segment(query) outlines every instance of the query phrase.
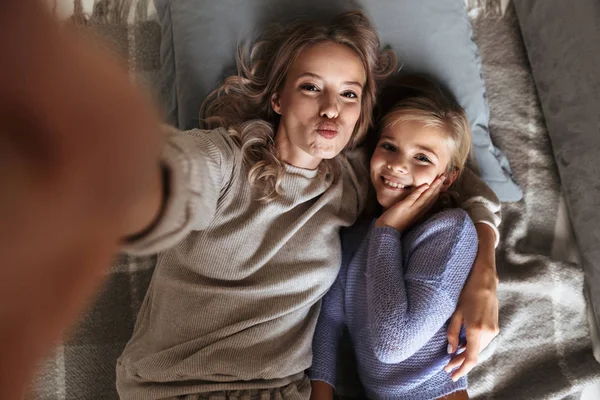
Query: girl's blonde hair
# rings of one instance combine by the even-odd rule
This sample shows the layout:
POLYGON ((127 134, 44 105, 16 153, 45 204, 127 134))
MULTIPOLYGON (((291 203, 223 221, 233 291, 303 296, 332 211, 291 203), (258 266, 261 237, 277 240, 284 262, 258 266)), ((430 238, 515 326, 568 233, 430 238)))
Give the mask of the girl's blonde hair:
MULTIPOLYGON (((286 27, 276 26, 269 31, 247 51, 240 47, 237 56, 238 74, 226 79, 224 83, 210 94, 202 105, 200 116, 205 128, 212 129, 221 126, 227 129, 241 148, 245 164, 250 165, 249 180, 259 200, 266 202, 273 200, 282 192, 280 186, 285 169, 276 149, 274 140, 279 117, 271 107, 272 95, 282 90, 289 69, 302 52, 315 44, 328 41, 344 45, 352 49, 363 63, 367 77, 361 101, 361 113, 347 147, 352 147, 362 141, 372 123, 372 111, 376 101, 377 88, 379 81, 389 76, 396 66, 396 56, 389 50, 381 50, 378 34, 363 11, 352 11, 339 15, 328 24, 303 21, 294 23, 286 27)), ((324 160, 319 167, 324 173, 333 173, 336 179, 339 173, 333 160, 324 160)))
POLYGON ((472 136, 469 122, 464 110, 447 91, 437 84, 426 78, 418 76, 405 76, 386 87, 382 97, 382 102, 379 112, 381 122, 378 128, 379 132, 386 128, 402 122, 414 121, 422 123, 427 127, 437 128, 446 134, 446 140, 452 155, 446 172, 462 171, 470 157, 472 145, 472 136))

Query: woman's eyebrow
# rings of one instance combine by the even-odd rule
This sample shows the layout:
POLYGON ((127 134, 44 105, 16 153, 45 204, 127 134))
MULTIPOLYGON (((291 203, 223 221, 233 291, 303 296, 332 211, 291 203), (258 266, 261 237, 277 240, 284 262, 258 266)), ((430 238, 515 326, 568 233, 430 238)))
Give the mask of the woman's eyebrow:
MULTIPOLYGON (((299 74, 296 79, 300 79, 302 78, 309 77, 317 79, 323 81, 323 78, 319 75, 314 73, 308 72, 304 72, 306 73, 299 74)), ((346 82, 342 82, 342 84, 352 86, 356 86, 360 88, 362 90, 363 86, 360 82, 354 81, 344 81, 346 82)))
POLYGON ((322 80, 322 77, 314 73, 309 72, 305 72, 300 74, 297 76, 297 79, 308 77, 311 77, 317 79, 322 80))

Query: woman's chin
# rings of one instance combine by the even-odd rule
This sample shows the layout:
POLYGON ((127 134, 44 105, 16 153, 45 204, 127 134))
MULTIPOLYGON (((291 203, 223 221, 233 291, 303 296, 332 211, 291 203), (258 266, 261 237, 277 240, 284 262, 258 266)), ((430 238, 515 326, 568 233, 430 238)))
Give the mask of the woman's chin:
POLYGON ((314 149, 312 153, 313 156, 324 160, 327 160, 335 158, 340 153, 339 151, 331 150, 326 150, 314 149))

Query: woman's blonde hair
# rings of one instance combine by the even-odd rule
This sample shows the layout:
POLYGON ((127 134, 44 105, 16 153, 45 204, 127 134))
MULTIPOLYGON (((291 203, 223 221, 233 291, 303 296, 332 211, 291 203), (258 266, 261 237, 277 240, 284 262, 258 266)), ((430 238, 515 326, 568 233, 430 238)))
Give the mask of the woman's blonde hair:
POLYGON ((416 121, 424 124, 424 126, 437 128, 446 134, 447 143, 452 155, 446 172, 462 171, 470 157, 472 144, 472 136, 469 122, 464 110, 447 91, 431 80, 420 76, 403 76, 395 82, 387 86, 382 94, 382 103, 379 112, 381 119, 378 129, 380 133, 386 128, 402 122, 416 121), (390 99, 395 96, 395 100, 390 99))
MULTIPOLYGON (((275 147, 275 134, 279 118, 272 108, 271 101, 272 95, 282 90, 289 69, 302 52, 315 44, 328 41, 344 45, 353 50, 362 62, 366 73, 366 82, 361 101, 361 113, 347 147, 352 147, 361 142, 372 123, 372 111, 375 104, 379 81, 389 76, 396 66, 396 57, 390 50, 381 50, 378 34, 363 11, 351 11, 335 17, 330 24, 321 24, 301 20, 286 27, 276 26, 266 33, 247 52, 240 46, 237 57, 238 74, 226 79, 224 83, 209 95, 201 107, 200 116, 205 128, 212 129, 221 126, 227 129, 241 148, 245 163, 250 167, 249 180, 259 200, 267 202, 276 198, 281 192, 280 184, 284 173, 284 168, 275 147)), ((339 173, 333 160, 324 160, 319 167, 324 173, 333 173, 335 179, 339 173)))

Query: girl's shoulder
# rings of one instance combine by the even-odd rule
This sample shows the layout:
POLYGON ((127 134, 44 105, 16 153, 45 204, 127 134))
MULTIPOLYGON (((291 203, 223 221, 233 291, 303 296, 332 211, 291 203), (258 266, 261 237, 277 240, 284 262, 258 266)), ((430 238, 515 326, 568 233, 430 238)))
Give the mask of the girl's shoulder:
POLYGON ((435 236, 459 236, 476 237, 476 232, 474 224, 466 211, 460 208, 449 208, 435 213, 424 220, 413 228, 405 235, 407 239, 415 240, 418 238, 425 238, 435 236))
POLYGON ((456 225, 461 225, 471 221, 469 216, 467 212, 461 208, 457 207, 443 209, 427 218, 425 222, 430 223, 440 223, 456 225))

